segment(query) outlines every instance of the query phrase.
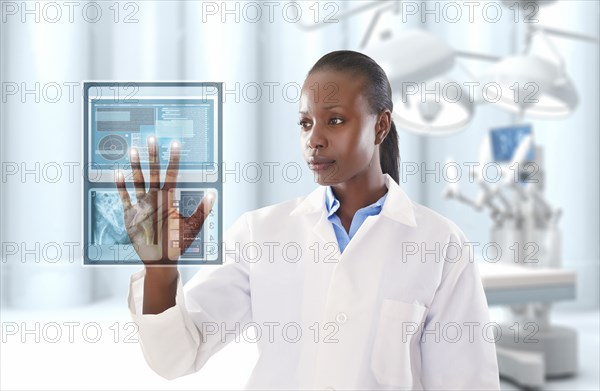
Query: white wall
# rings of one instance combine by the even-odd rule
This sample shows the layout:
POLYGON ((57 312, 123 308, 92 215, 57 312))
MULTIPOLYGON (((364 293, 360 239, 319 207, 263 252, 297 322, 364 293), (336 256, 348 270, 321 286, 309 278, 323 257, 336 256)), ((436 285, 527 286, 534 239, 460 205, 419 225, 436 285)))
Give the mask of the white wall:
MULTIPOLYGON (((600 195, 599 187, 600 169, 599 151, 600 139, 600 125, 598 112, 600 77, 599 46, 596 44, 549 36, 565 60, 567 72, 572 79, 579 96, 579 106, 569 118, 561 121, 532 121, 536 134, 536 141, 545 148, 547 177, 546 194, 549 201, 564 210, 561 222, 564 267, 576 271, 578 278, 577 303, 565 303, 564 307, 597 307, 600 299, 599 285, 600 261, 599 237, 600 195)), ((578 1, 571 4, 562 1, 541 11, 540 20, 548 26, 599 37, 600 3, 593 1, 578 1)), ((552 59, 552 54, 543 41, 538 40, 535 47, 538 53, 552 59)))
POLYGON ((30 15, 31 23, 22 23, 19 18, 11 18, 9 23, 2 23, 2 43, 1 70, 3 92, 7 91, 8 85, 18 86, 18 94, 2 96, 2 138, 0 146, 4 171, 16 167, 20 173, 8 176, 1 183, 2 198, 0 207, 2 243, 17 244, 18 256, 6 257, 3 249, 1 268, 2 272, 3 302, 18 306, 41 305, 59 306, 86 303, 91 297, 91 273, 80 267, 81 258, 69 254, 69 243, 79 243, 81 232, 81 166, 75 166, 71 177, 68 163, 80 163, 81 147, 81 104, 79 87, 70 88, 71 83, 78 83, 87 76, 90 59, 87 35, 88 23, 82 22, 50 24, 34 22, 30 15), (33 250, 22 264, 19 256, 26 250, 33 250), (35 91, 30 94, 22 94, 25 89, 35 91), (31 170, 30 174, 20 176, 26 170, 31 170))

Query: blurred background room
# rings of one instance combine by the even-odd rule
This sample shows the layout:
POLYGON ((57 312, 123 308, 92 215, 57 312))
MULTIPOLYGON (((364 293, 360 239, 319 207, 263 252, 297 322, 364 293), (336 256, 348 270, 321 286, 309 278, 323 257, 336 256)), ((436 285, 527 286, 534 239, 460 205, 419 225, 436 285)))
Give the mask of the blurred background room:
MULTIPOLYGON (((200 372, 170 382, 156 375, 144 361, 127 308, 128 277, 142 266, 83 266, 81 256, 83 217, 83 81, 202 81, 223 83, 223 165, 229 170, 223 181, 224 229, 246 211, 305 195, 317 186, 302 157, 298 134, 298 96, 307 71, 321 56, 333 50, 348 49, 367 53, 385 69, 395 94, 394 119, 400 136, 401 184, 410 197, 456 222, 475 246, 491 315, 505 333, 496 343, 503 389, 600 390, 599 131, 599 70, 600 2, 583 0, 511 1, 303 1, 299 2, 203 1, 1 1, 0 70, 2 97, 0 114, 2 175, 0 202, 2 344, 0 348, 0 389, 39 390, 126 389, 242 389, 257 357, 254 344, 243 339, 216 354, 200 372), (539 344, 516 343, 510 338, 514 332, 535 333, 539 344)), ((204 266, 181 268, 184 282, 204 266)))

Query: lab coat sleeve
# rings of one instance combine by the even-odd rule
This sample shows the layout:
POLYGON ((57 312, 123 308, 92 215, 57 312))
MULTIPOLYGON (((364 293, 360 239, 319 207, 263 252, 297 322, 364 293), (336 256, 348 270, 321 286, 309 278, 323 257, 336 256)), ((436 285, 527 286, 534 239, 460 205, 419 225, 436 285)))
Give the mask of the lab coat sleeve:
POLYGON ((205 265, 184 287, 178 274, 175 305, 159 314, 142 314, 145 269, 133 274, 130 280, 128 302, 131 317, 138 327, 138 339, 145 359, 151 369, 161 376, 169 380, 196 372, 201 369, 211 356, 238 336, 244 324, 250 321, 251 313, 248 263, 241 259, 240 249, 251 237, 245 213, 232 226, 224 235, 224 247, 229 250, 223 253, 225 258, 223 265, 211 266, 205 265))
POLYGON ((493 334, 486 299, 477 264, 473 256, 473 249, 466 240, 462 231, 451 235, 447 251, 443 253, 443 267, 441 280, 430 306, 425 322, 421 340, 422 380, 423 387, 427 390, 499 390, 499 374, 493 334))

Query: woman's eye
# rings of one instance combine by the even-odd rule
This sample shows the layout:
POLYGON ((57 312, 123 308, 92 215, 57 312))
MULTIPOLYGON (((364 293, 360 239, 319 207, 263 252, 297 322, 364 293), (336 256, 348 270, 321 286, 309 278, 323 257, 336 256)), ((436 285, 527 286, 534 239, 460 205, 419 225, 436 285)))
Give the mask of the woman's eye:
POLYGON ((333 123, 335 125, 340 124, 344 121, 340 118, 335 118, 331 119, 332 123, 333 121, 340 121, 336 123, 333 123))
POLYGON ((297 123, 300 127, 305 128, 307 124, 307 121, 301 120, 297 123))

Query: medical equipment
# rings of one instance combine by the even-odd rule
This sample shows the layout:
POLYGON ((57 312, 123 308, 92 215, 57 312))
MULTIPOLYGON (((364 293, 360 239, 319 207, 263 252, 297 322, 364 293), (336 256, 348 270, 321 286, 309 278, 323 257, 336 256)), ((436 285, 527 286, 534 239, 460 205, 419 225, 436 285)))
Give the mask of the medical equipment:
POLYGON ((562 210, 554 207, 544 197, 545 179, 543 147, 534 145, 533 134, 529 125, 515 125, 491 130, 481 143, 479 165, 472 172, 471 179, 481 187, 480 193, 473 199, 461 193, 457 183, 448 184, 444 192, 445 198, 453 198, 478 210, 488 209, 494 223, 490 233, 490 245, 498 250, 499 256, 482 264, 487 274, 483 275, 489 304, 507 304, 512 323, 501 324, 496 334, 498 361, 501 375, 527 387, 542 387, 546 378, 571 375, 577 371, 577 334, 573 329, 551 324, 549 317, 552 300, 574 298, 575 273, 561 270, 561 237, 558 225, 562 210), (501 180, 491 184, 485 169, 492 165, 496 166, 502 173, 501 180), (539 294, 540 284, 548 286, 544 294, 539 294), (513 283, 520 274, 520 285, 515 288, 513 283), (505 275, 500 280, 494 277, 494 272, 505 275), (498 290, 499 285, 506 290, 498 290))
POLYGON ((551 366, 561 365, 565 362, 577 363, 577 350, 572 348, 576 342, 576 334, 570 329, 554 325, 548 328, 548 317, 543 315, 548 313, 550 303, 574 299, 576 295, 576 271, 554 268, 536 268, 526 267, 516 264, 479 262, 479 270, 489 306, 509 305, 516 309, 539 310, 530 314, 536 318, 536 323, 523 324, 526 327, 514 327, 516 320, 509 326, 505 325, 501 328, 503 340, 496 344, 496 349, 501 375, 512 379, 521 385, 531 388, 543 388, 547 372, 552 370, 551 366), (552 336, 556 336, 553 343, 530 343, 540 339, 541 335, 546 342, 552 336), (518 344, 506 339, 520 338, 522 343, 518 344), (528 304, 535 301, 540 302, 536 307, 528 304), (546 359, 547 355, 554 356, 554 359, 546 359))

